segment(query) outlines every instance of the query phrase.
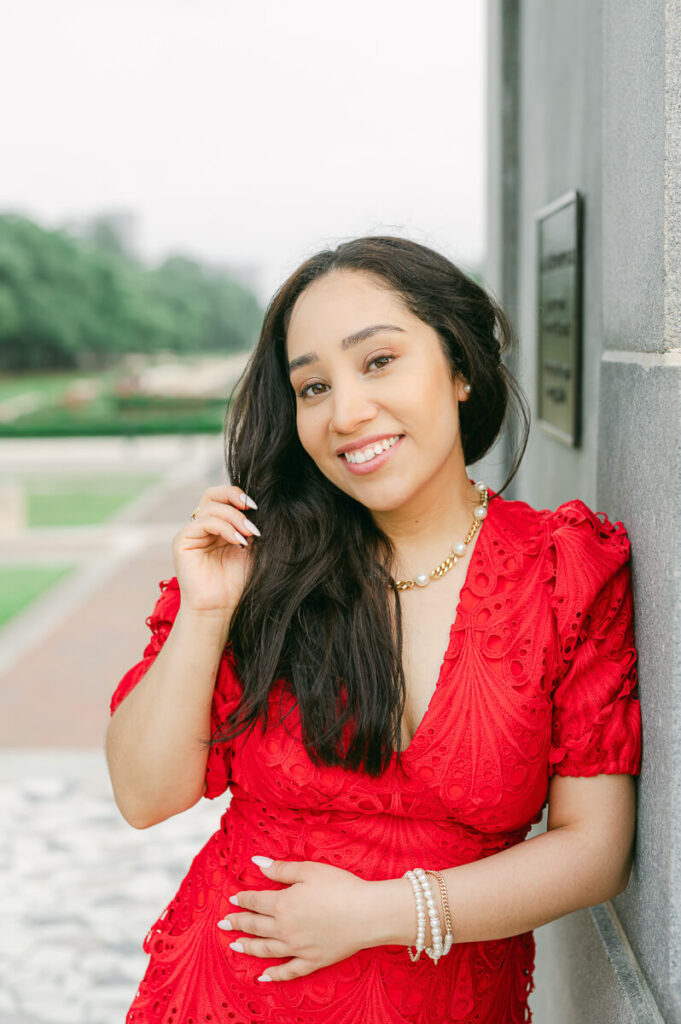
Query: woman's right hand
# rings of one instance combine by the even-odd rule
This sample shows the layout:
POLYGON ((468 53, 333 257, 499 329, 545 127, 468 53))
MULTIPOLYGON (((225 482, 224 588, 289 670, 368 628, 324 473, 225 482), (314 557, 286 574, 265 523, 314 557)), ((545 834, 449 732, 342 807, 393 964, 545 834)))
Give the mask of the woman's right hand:
POLYGON ((195 519, 191 519, 174 538, 172 546, 174 563, 183 605, 193 611, 226 613, 230 617, 239 601, 252 570, 252 556, 251 547, 254 535, 246 523, 248 513, 253 513, 243 498, 243 490, 233 485, 219 485, 206 489, 200 501, 195 519), (246 546, 239 540, 238 533, 247 540, 246 546))

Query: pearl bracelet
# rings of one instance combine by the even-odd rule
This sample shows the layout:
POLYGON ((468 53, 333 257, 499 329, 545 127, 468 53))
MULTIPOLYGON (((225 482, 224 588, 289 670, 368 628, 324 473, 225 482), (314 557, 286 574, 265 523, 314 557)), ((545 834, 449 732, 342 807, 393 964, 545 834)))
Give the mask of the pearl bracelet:
POLYGON ((431 932, 433 943, 433 947, 426 947, 426 953, 437 962, 443 951, 443 943, 439 915, 426 874, 422 868, 415 868, 414 872, 423 890, 427 905, 430 922, 431 932))
POLYGON ((411 947, 407 945, 407 950, 411 960, 414 962, 418 960, 423 949, 425 949, 425 919, 424 902, 421 887, 413 871, 407 870, 402 877, 408 877, 412 887, 415 899, 417 912, 417 937, 415 951, 415 955, 412 954, 411 947))
POLYGON ((443 907, 446 930, 442 955, 446 955, 450 950, 453 943, 452 925, 445 879, 440 871, 435 871, 429 870, 425 873, 434 877, 439 886, 443 907))
POLYGON ((446 899, 446 887, 442 875, 438 872, 428 872, 434 875, 439 883, 443 902, 447 932, 443 943, 439 915, 426 873, 422 868, 417 868, 405 872, 403 877, 408 877, 414 893, 417 912, 417 938, 414 956, 409 945, 407 950, 412 961, 418 960, 424 948, 436 965, 441 957, 450 951, 453 940, 448 903, 446 899), (433 945, 425 946, 425 919, 424 898, 428 909, 433 945))

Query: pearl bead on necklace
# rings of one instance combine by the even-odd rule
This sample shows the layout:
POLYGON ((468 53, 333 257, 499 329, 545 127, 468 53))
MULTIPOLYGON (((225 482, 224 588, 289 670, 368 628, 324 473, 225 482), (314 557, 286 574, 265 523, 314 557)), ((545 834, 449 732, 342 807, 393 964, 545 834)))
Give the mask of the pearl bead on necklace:
POLYGON ((400 580, 395 583, 397 590, 411 589, 415 586, 424 587, 433 579, 439 579, 465 554, 466 548, 477 532, 487 514, 489 499, 487 487, 482 481, 476 481, 475 486, 481 496, 481 503, 473 510, 473 523, 464 541, 459 542, 453 546, 452 553, 428 574, 419 574, 413 579, 400 580))

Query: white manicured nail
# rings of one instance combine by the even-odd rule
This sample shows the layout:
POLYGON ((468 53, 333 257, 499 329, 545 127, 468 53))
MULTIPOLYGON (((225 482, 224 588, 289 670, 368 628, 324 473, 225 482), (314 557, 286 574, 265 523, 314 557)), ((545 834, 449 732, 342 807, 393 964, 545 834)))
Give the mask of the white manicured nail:
POLYGON ((251 858, 256 865, 260 867, 270 867, 273 863, 273 859, 266 856, 258 855, 253 855, 251 858))
POLYGON ((248 546, 248 543, 246 539, 240 532, 233 528, 236 537, 239 542, 243 545, 248 546))

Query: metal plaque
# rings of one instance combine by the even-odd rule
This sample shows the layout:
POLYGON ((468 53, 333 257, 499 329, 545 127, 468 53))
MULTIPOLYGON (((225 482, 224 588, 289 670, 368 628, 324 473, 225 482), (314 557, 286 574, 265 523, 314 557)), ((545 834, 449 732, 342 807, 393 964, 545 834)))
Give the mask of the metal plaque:
POLYGON ((535 213, 537 228, 537 300, 538 304, 537 335, 537 415, 540 426, 557 439, 571 446, 578 446, 581 442, 582 290, 582 196, 575 189, 535 213))

